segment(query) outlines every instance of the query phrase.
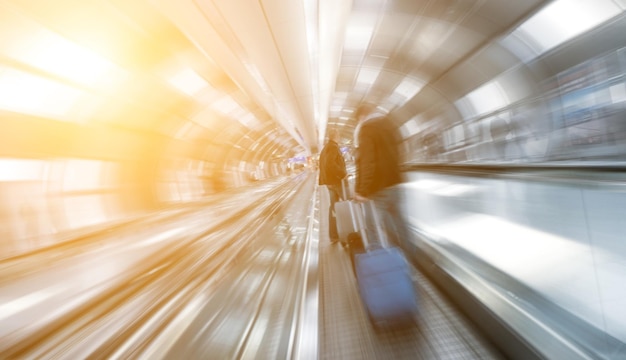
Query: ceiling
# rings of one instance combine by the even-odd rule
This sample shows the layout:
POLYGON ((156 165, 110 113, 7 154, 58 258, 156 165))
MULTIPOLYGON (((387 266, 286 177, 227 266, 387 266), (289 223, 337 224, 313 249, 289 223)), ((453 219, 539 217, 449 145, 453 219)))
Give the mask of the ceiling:
MULTIPOLYGON (((301 0, 61 0, 50 2, 35 0, 0 0, 3 29, 1 63, 15 65, 31 71, 38 66, 13 58, 8 45, 24 43, 24 34, 49 31, 99 54, 115 64, 124 84, 115 90, 87 89, 99 95, 88 109, 82 108, 73 115, 78 118, 92 108, 91 119, 163 133, 183 141, 196 143, 195 156, 207 156, 229 145, 228 156, 250 161, 315 153, 321 148, 328 125, 339 127, 346 143, 351 139, 355 124, 352 113, 360 102, 373 102, 400 125, 409 118, 449 103, 494 76, 488 67, 470 68, 467 62, 539 8, 545 0, 301 0), (171 86, 181 76, 185 78, 183 87, 171 86), (193 81, 200 86, 194 90, 188 90, 193 81)), ((73 87, 75 80, 62 79, 73 87)))
MULTIPOLYGON (((363 0, 346 1, 238 0, 152 0, 153 4, 214 64, 221 69, 273 119, 280 123, 305 151, 316 151, 323 142, 326 124, 342 127, 345 138, 353 131, 354 123, 351 113, 360 101, 374 102, 388 112, 407 106, 408 101, 419 106, 410 109, 416 114, 433 101, 420 101, 420 89, 432 87, 437 94, 452 83, 464 80, 446 78, 453 68, 534 11, 544 1, 490 0, 436 0, 425 1, 405 0, 385 1, 363 0)), ((431 92, 424 92, 424 97, 433 96, 431 92)))

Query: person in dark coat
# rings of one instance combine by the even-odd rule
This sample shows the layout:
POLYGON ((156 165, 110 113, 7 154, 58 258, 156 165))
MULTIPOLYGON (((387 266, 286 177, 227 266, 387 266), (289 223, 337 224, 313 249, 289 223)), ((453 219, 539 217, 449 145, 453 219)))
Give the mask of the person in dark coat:
MULTIPOLYGON (((399 190, 396 186, 403 181, 400 165, 399 149, 400 135, 390 120, 386 117, 375 113, 376 107, 367 103, 357 108, 356 115, 358 123, 355 136, 355 145, 357 146, 356 171, 355 200, 360 201, 373 200, 384 223, 390 241, 395 242, 399 245, 408 240, 408 232, 402 217, 400 206, 401 197, 399 190)), ((369 238, 376 235, 375 229, 367 227, 369 238)))
POLYGON ((346 165, 342 154, 338 144, 339 140, 339 132, 335 129, 330 129, 328 135, 329 139, 319 156, 319 166, 320 170, 319 177, 319 185, 326 185, 328 190, 330 200, 330 204, 328 212, 329 224, 329 235, 331 243, 336 243, 338 240, 338 234, 334 209, 334 205, 341 197, 341 182, 347 175, 346 165))

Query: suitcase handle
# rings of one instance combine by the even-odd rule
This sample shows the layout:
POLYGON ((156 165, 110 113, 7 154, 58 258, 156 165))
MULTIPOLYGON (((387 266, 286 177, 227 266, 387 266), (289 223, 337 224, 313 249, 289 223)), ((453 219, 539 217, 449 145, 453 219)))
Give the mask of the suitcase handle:
POLYGON ((348 175, 342 179, 341 182, 341 187, 342 195, 344 200, 349 200, 353 198, 353 194, 350 193, 350 188, 349 183, 351 175, 348 175))
POLYGON ((378 238, 378 243, 381 247, 385 248, 389 247, 387 236, 384 225, 380 219, 380 215, 373 200, 367 200, 363 202, 355 202, 357 206, 356 217, 357 223, 362 239, 364 247, 367 249, 373 245, 368 237, 367 230, 367 223, 366 219, 370 219, 373 223, 376 231, 376 235, 378 238))

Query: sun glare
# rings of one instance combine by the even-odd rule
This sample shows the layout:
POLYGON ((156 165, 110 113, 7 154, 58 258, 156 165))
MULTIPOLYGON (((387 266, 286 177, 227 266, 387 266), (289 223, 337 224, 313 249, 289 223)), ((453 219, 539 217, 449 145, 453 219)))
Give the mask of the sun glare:
POLYGON ((15 54, 19 59, 33 66, 53 74, 59 76, 86 86, 95 86, 104 85, 111 81, 116 69, 112 63, 91 51, 75 44, 55 34, 47 32, 40 32, 35 36, 30 45, 25 47, 22 52, 15 54))
POLYGON ((66 117, 68 111, 72 107, 82 94, 80 90, 67 86, 63 84, 16 70, 0 67, 0 109, 2 109, 34 115, 47 116, 63 119, 66 117))

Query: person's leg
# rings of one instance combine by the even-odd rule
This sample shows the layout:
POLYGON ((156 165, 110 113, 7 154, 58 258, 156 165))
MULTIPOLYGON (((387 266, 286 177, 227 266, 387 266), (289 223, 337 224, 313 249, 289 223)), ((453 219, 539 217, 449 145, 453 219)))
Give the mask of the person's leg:
POLYGON ((336 217, 335 213, 334 206, 338 199, 338 195, 334 186, 327 186, 329 197, 329 206, 328 215, 329 237, 331 242, 336 242, 338 239, 338 234, 336 222, 336 217))
MULTIPOLYGON (((364 207, 363 209, 365 233, 366 238, 362 240, 366 249, 376 248, 382 245, 380 241, 377 227, 375 222, 372 217, 371 210, 368 203, 360 205, 364 207)), ((375 208, 376 213, 379 215, 378 217, 381 222, 384 219, 380 216, 381 212, 378 208, 379 207, 377 199, 374 195, 370 199, 373 201, 375 208)))
POLYGON ((408 229, 404 220, 400 205, 401 198, 399 189, 392 187, 383 190, 377 193, 373 198, 379 211, 380 217, 386 229, 389 243, 404 247, 404 243, 410 241, 408 229))

